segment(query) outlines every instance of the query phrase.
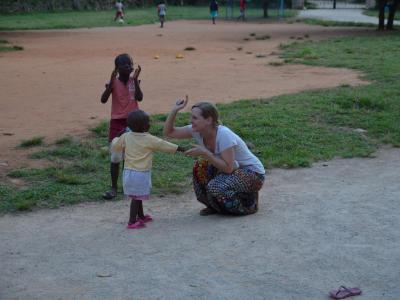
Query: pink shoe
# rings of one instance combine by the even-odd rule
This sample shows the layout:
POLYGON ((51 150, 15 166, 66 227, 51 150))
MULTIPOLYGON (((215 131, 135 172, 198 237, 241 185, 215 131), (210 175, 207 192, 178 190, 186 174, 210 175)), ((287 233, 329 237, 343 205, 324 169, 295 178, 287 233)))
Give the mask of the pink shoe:
POLYGON ((153 217, 152 219, 151 215, 144 215, 144 218, 138 220, 142 221, 141 222, 145 223, 153 221, 153 217))
POLYGON ((128 223, 127 228, 128 229, 140 229, 145 227, 145 223, 144 225, 143 221, 139 220, 134 223, 128 223))

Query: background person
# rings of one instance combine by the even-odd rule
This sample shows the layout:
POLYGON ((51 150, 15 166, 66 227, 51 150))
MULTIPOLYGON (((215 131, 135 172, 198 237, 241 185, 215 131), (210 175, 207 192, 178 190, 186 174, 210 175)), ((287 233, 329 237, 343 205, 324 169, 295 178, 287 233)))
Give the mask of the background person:
POLYGON ((167 8, 164 1, 163 0, 158 4, 157 9, 157 11, 160 22, 160 28, 163 28, 164 26, 165 19, 167 8))
POLYGON ((122 1, 117 1, 115 5, 116 10, 116 14, 114 20, 114 21, 121 20, 123 23, 124 19, 124 7, 122 1))
POLYGON ((217 24, 215 22, 216 18, 218 15, 218 4, 216 0, 211 0, 209 8, 210 8, 210 13, 212 20, 213 24, 217 24))
POLYGON ((237 17, 238 22, 241 18, 243 22, 244 20, 245 22, 245 16, 246 4, 246 0, 240 0, 239 2, 240 14, 238 18, 237 17))
MULTIPOLYGON (((143 94, 140 87, 139 75, 141 71, 140 65, 134 70, 133 61, 130 55, 126 54, 120 54, 115 59, 115 68, 111 75, 110 82, 106 84, 106 88, 101 97, 101 103, 106 103, 112 94, 111 118, 109 128, 109 135, 108 139, 110 143, 120 132, 124 131, 127 126, 127 117, 130 112, 139 108, 138 101, 142 101, 143 97, 143 94), (130 74, 134 71, 132 78, 130 74)), ((123 158, 121 154, 111 151, 110 165, 111 183, 111 190, 106 192, 103 196, 103 198, 109 200, 116 197, 119 173, 119 165, 123 158)))

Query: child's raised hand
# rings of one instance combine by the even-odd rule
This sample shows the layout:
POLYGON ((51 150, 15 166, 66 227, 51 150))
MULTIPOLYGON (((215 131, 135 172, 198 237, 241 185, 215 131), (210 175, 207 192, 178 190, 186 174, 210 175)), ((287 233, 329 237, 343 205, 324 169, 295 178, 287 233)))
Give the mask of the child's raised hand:
POLYGON ((140 74, 141 70, 141 66, 139 64, 138 66, 135 70, 133 75, 133 79, 136 80, 137 80, 140 74))

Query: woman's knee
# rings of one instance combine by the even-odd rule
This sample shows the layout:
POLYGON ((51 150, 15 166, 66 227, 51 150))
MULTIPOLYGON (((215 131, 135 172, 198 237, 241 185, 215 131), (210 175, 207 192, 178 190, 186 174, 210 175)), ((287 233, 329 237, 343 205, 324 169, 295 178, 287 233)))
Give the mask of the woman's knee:
POLYGON ((224 195, 226 191, 225 190, 222 183, 219 181, 215 180, 211 180, 207 185, 207 189, 206 187, 207 193, 209 195, 217 198, 224 195))

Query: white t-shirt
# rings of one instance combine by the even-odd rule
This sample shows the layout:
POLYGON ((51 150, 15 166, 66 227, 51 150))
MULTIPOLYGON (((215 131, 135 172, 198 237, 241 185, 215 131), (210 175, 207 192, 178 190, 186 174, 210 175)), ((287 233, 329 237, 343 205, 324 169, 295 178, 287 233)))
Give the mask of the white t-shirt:
MULTIPOLYGON (((236 169, 245 167, 251 170, 260 174, 265 174, 265 169, 261 162, 248 148, 244 141, 236 134, 228 128, 222 125, 218 125, 217 132, 215 150, 214 154, 220 157, 221 153, 222 152, 227 149, 233 147, 235 156, 234 167, 236 169)), ((184 127, 186 127, 191 133, 193 137, 200 146, 205 146, 201 134, 192 130, 192 125, 188 125, 184 127)))
POLYGON ((123 4, 120 2, 116 2, 115 6, 118 12, 122 12, 123 10, 123 4))
POLYGON ((159 4, 158 6, 159 16, 164 16, 166 15, 166 11, 167 9, 165 4, 159 4))

